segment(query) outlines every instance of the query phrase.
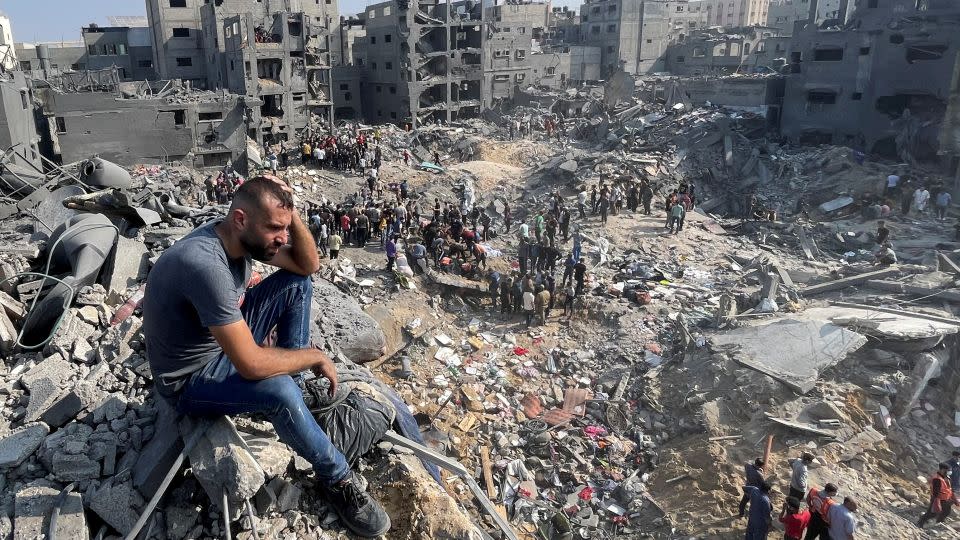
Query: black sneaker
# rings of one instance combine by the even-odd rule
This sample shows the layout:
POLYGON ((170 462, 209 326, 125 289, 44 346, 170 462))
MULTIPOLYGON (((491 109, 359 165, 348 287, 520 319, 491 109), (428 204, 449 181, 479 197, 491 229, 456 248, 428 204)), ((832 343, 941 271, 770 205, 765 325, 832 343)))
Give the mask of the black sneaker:
POLYGON ((391 525, 390 519, 380 504, 361 489, 352 471, 345 479, 333 486, 321 490, 330 505, 335 511, 345 526, 356 535, 367 538, 375 538, 387 532, 391 525))

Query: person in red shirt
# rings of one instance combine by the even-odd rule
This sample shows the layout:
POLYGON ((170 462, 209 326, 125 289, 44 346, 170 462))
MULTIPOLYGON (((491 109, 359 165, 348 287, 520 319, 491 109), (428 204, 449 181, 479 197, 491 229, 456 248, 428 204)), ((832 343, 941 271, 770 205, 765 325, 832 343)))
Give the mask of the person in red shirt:
POLYGON ((784 540, 799 540, 803 538, 803 534, 809 523, 810 519, 810 514, 807 509, 800 510, 800 501, 794 497, 789 497, 783 508, 779 517, 779 521, 784 524, 785 531, 784 536, 784 540))

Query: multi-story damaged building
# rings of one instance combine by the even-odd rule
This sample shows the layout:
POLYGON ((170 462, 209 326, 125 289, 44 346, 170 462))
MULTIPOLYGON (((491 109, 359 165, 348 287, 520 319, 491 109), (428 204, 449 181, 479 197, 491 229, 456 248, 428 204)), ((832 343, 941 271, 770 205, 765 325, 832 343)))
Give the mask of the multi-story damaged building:
POLYGON ((260 127, 248 135, 259 142, 275 143, 295 139, 300 132, 309 127, 313 114, 319 119, 321 125, 329 126, 332 121, 331 69, 328 44, 329 36, 324 26, 315 27, 307 14, 281 11, 259 17, 249 13, 232 15, 219 13, 214 5, 207 5, 202 10, 204 26, 210 32, 222 31, 224 52, 218 55, 221 61, 210 68, 209 75, 215 74, 228 91, 261 100, 262 105, 251 111, 251 124, 260 127))
POLYGON ((53 158, 66 164, 96 155, 125 166, 154 162, 158 163, 189 159, 196 167, 220 167, 231 161, 241 170, 245 168, 246 134, 249 121, 246 111, 260 104, 255 99, 224 92, 198 91, 186 89, 180 81, 122 82, 110 85, 107 78, 95 85, 84 87, 70 80, 90 80, 83 74, 67 74, 45 83, 43 88, 36 88, 36 94, 48 121, 53 158))
POLYGON ((34 113, 34 96, 31 81, 20 71, 5 71, 0 74, 0 150, 5 151, 12 148, 10 159, 19 165, 30 166, 41 169, 41 141, 36 128, 34 113))
POLYGON ((771 0, 768 11, 766 26, 778 28, 782 35, 792 35, 795 23, 799 21, 804 22, 812 19, 818 24, 827 20, 835 19, 840 8, 841 0, 819 0, 815 2, 808 0, 771 0))
POLYGON ((414 126, 424 122, 441 121, 447 122, 479 114, 481 102, 481 78, 482 16, 479 4, 471 2, 449 3, 432 0, 399 0, 370 5, 364 11, 366 35, 355 54, 359 56, 356 63, 362 70, 360 85, 364 115, 371 122, 405 123, 414 126))
POLYGON ((837 21, 849 20, 844 26, 824 29, 808 22, 795 32, 789 62, 782 118, 782 134, 791 140, 799 142, 844 144, 902 159, 933 159, 940 148, 940 127, 949 101, 953 75, 958 68, 960 5, 954 0, 871 0, 860 3, 854 14, 838 13, 837 21))
POLYGON ((10 19, 2 12, 0 12, 0 67, 8 71, 15 69, 18 63, 10 19))
POLYGON ((601 48, 601 74, 604 78, 621 69, 632 74, 644 74, 665 71, 665 51, 670 44, 683 41, 690 32, 705 25, 707 21, 705 6, 708 0, 586 0, 582 7, 581 16, 582 25, 581 33, 584 44, 601 48))
POLYGON ((696 32, 682 43, 677 43, 670 45, 666 54, 666 67, 671 74, 691 76, 706 75, 723 75, 737 73, 775 72, 784 64, 790 44, 790 37, 779 36, 779 29, 757 26, 744 28, 724 29, 716 27, 696 32))
POLYGON ((768 16, 768 11, 771 0, 703 0, 703 9, 707 15, 706 24, 711 26, 738 27, 761 25, 766 23, 768 16))
MULTIPOLYGON (((159 78, 188 80, 196 88, 227 88, 226 65, 223 58, 226 52, 226 28, 222 23, 227 18, 239 15, 249 15, 255 32, 259 31, 269 39, 277 35, 284 35, 280 26, 287 26, 287 21, 276 22, 290 14, 302 14, 301 27, 305 37, 323 38, 314 42, 314 46, 326 55, 325 64, 330 65, 329 54, 338 41, 330 39, 331 30, 338 22, 338 0, 146 0, 148 16, 152 32, 156 68, 159 78)), ((298 39, 283 43, 298 45, 298 39)))

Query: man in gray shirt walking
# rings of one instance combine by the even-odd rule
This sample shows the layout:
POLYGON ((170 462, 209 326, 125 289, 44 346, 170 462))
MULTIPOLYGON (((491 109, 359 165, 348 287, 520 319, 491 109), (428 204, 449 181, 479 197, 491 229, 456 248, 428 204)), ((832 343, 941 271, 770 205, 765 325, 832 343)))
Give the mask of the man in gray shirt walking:
POLYGON ((294 208, 291 190, 281 179, 260 176, 243 184, 236 192, 226 219, 203 225, 168 249, 160 258, 148 277, 144 302, 144 331, 149 361, 158 392, 186 415, 205 416, 263 413, 270 419, 280 439, 313 465, 322 492, 348 529, 361 537, 376 537, 389 530, 390 521, 383 508, 360 489, 342 453, 334 446, 306 407, 300 388, 291 375, 310 369, 329 380, 331 393, 335 392, 337 380, 334 364, 322 351, 309 347, 309 326, 312 284, 309 276, 320 268, 314 239, 294 208), (247 293, 253 259, 281 268, 247 293), (261 346, 274 327, 277 335, 276 347, 261 346))

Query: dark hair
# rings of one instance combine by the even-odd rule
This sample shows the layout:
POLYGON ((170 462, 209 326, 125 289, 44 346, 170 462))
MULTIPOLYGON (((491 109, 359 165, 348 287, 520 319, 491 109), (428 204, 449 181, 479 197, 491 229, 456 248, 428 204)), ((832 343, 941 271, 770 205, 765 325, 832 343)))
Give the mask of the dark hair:
POLYGON ((761 458, 757 458, 754 463, 756 467, 763 467, 765 464, 764 460, 761 458))
POLYGON ((939 465, 939 469, 950 469, 950 466, 946 463, 940 463, 939 465))
POLYGON ((239 206, 244 206, 255 205, 260 208, 264 208, 266 199, 271 198, 277 201, 282 209, 293 209, 294 206, 292 194, 286 191, 278 184, 272 180, 261 176, 249 180, 243 183, 235 192, 231 210, 239 206))
POLYGON ((791 496, 787 499, 786 503, 789 507, 797 511, 800 507, 800 500, 795 497, 791 496))
POLYGON ((802 461, 811 462, 815 459, 815 457, 812 453, 804 452, 801 457, 802 461))
POLYGON ((835 484, 831 483, 827 483, 824 489, 827 492, 832 493, 836 493, 839 491, 837 486, 835 484))
POLYGON ((769 492, 772 488, 771 484, 765 481, 763 482, 762 482, 760 486, 760 490, 763 492, 769 492))

